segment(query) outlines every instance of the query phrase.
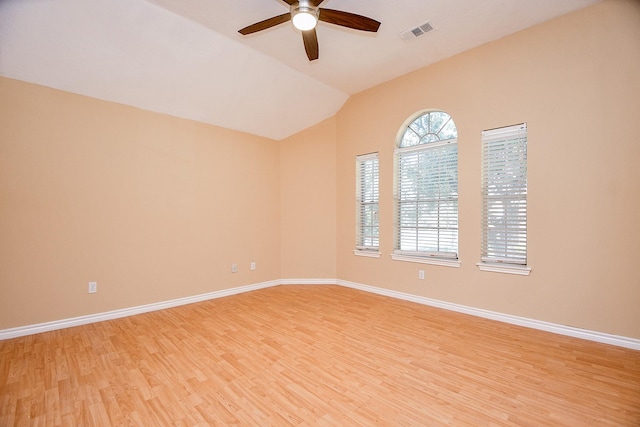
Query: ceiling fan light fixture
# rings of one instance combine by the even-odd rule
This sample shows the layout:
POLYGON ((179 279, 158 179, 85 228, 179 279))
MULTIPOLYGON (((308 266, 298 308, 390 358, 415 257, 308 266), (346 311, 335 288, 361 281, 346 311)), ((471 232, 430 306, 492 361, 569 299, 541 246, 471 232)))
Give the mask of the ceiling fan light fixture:
POLYGON ((298 5, 297 7, 293 7, 291 12, 293 25, 298 29, 302 31, 307 31, 312 29, 316 26, 318 18, 317 10, 309 6, 302 6, 298 5))

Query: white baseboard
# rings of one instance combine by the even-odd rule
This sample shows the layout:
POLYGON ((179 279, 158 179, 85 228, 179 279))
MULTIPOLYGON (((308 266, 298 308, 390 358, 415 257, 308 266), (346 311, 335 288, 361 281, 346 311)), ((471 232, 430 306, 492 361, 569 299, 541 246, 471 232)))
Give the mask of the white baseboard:
POLYGON ((337 280, 338 285, 386 296, 453 311, 507 323, 559 334, 636 350, 640 350, 640 340, 626 337, 586 330, 558 324, 480 309, 433 299, 352 282, 341 280, 337 280))
POLYGON ((148 312, 199 302, 212 299, 219 298, 279 285, 282 283, 278 280, 233 288, 182 298, 139 306, 83 316, 14 328, 2 330, 0 330, 0 340, 23 336, 82 325, 125 317, 148 312))
POLYGON ((286 285, 334 285, 338 284, 337 279, 327 278, 322 279, 281 279, 279 284, 286 285))
POLYGON ((0 330, 0 340, 12 338, 119 318, 209 300, 280 285, 338 285, 390 297, 457 312, 554 333, 636 350, 640 350, 640 340, 626 337, 592 331, 531 319, 475 308, 414 295, 348 281, 333 279, 281 279, 249 285, 151 304, 106 312, 15 328, 0 330))

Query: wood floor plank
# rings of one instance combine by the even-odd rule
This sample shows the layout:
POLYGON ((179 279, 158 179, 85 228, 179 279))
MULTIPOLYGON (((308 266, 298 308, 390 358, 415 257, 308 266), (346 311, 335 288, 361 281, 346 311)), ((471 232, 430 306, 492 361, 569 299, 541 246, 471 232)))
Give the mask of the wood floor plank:
POLYGON ((275 426, 351 426, 374 425, 413 426, 640 426, 640 352, 519 327, 336 286, 299 286, 287 285, 84 326, 0 341, 0 426, 206 426, 210 425, 275 426))

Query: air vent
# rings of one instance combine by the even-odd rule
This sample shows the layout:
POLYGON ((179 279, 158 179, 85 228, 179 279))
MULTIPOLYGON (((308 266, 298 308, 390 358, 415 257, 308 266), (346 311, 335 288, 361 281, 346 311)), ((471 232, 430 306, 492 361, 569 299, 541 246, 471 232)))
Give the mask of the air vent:
POLYGON ((399 34, 399 37, 404 40, 411 40, 421 36, 435 29, 429 22, 420 25, 414 28, 409 29, 399 34))

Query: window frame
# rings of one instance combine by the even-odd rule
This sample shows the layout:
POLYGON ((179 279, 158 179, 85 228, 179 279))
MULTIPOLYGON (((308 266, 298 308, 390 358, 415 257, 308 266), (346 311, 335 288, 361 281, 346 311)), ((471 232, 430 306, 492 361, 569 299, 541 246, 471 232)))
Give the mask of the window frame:
POLYGON ((393 260, 423 263, 454 267, 460 267, 459 253, 458 164, 458 135, 454 120, 447 112, 439 110, 424 110, 411 116, 403 125, 397 135, 394 154, 394 250, 391 256, 393 260), (412 167, 411 162, 427 166, 418 166, 422 171, 426 170, 431 173, 414 181, 408 179, 404 180, 402 165, 406 164, 412 167), (415 250, 401 249, 403 245, 402 239, 404 231, 415 228, 415 250), (416 208, 415 223, 408 225, 402 223, 403 206, 410 206, 414 204, 416 208), (444 235, 444 230, 454 237, 455 251, 437 249, 452 243, 444 235), (447 186, 451 187, 451 172, 455 172, 453 182, 454 187, 453 194, 446 194, 440 198, 440 192, 447 186), (419 250, 420 246, 426 247, 430 241, 427 233, 435 234, 436 239, 431 241, 436 246, 436 250, 419 250), (431 129, 433 113, 444 118, 437 129, 431 129), (434 184, 439 196, 427 198, 419 194, 433 189, 434 184), (437 213, 419 213, 421 206, 435 206, 437 213), (410 186, 415 187, 415 197, 404 198, 403 192, 407 194, 410 186), (439 210, 449 203, 449 211, 454 210, 453 214, 439 210), (442 225, 453 219, 455 227, 442 225), (435 220, 436 225, 424 225, 435 220), (434 167, 428 166, 435 159, 434 167), (450 166, 453 159, 455 166, 450 166))
POLYGON ((380 236, 379 213, 379 154, 376 152, 356 156, 356 238, 354 254, 359 256, 380 257, 380 236), (365 212, 367 210, 372 212, 370 221, 373 221, 373 225, 367 222, 365 212), (377 245, 364 243, 366 238, 377 239, 377 245), (367 177, 371 179, 368 187, 366 181, 367 177), (366 228, 371 229, 372 232, 366 233, 366 228), (365 193, 369 193, 368 197, 365 193))
POLYGON ((519 124, 486 130, 482 132, 482 182, 481 259, 477 266, 483 271, 524 275, 528 275, 531 270, 528 264, 527 224, 528 220, 528 189, 527 168, 528 132, 526 123, 519 124), (504 251, 498 247, 504 245, 504 251))

